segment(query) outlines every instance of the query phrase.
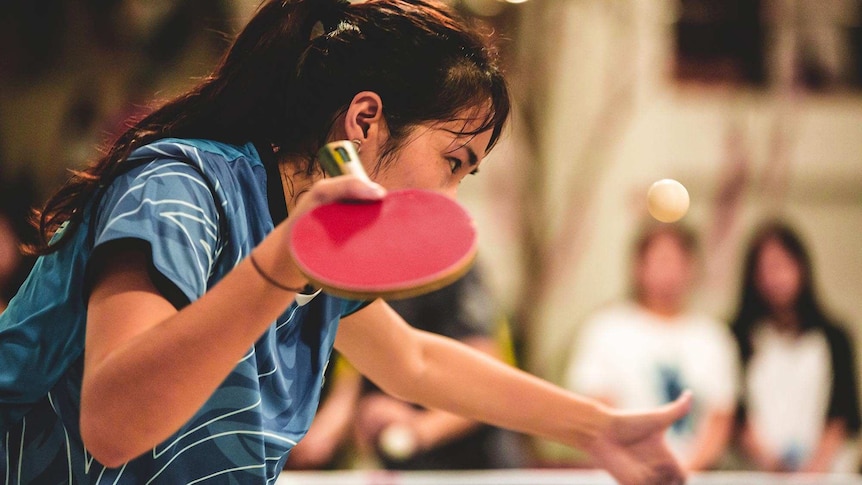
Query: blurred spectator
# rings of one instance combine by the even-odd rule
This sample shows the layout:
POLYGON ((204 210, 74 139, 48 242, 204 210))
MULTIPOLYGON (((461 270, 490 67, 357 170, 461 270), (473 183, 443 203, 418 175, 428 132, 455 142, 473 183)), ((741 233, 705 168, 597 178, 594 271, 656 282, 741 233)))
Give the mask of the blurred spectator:
POLYGON ((356 409, 361 393, 362 379, 359 373, 334 350, 325 377, 319 409, 305 437, 292 449, 285 468, 292 470, 332 470, 352 467, 352 430, 355 419, 356 409))
POLYGON ((848 438, 858 432, 860 423, 856 368, 853 345, 846 332, 826 313, 815 295, 812 264, 805 246, 794 230, 783 222, 771 222, 763 225, 750 242, 745 261, 739 307, 733 325, 743 361, 744 389, 740 414, 742 449, 757 469, 772 471, 800 471, 809 472, 852 471, 854 464, 843 458, 853 455, 848 450, 848 438))
MULTIPOLYGON (((388 469, 411 470, 436 469, 481 469, 514 467, 523 465, 519 440, 511 433, 441 411, 420 408, 385 394, 347 365, 339 364, 328 384, 328 397, 322 402, 320 411, 307 435, 292 452, 286 467, 293 469, 310 468, 331 468, 345 463, 338 455, 350 430, 355 442, 347 445, 363 460, 388 469)), ((495 334, 499 321, 499 315, 477 269, 473 268, 463 277, 447 287, 421 296, 388 302, 408 323, 423 330, 454 338, 483 351, 495 358, 504 359, 507 352, 495 334)))
POLYGON ((11 296, 13 284, 14 276, 20 263, 21 258, 19 250, 20 241, 17 236, 8 217, 0 213, 0 286, 2 286, 2 294, 0 294, 0 312, 4 311, 11 296))
POLYGON ((633 265, 633 296, 599 311, 586 322, 566 373, 566 386, 621 409, 639 409, 670 402, 687 389, 693 390, 695 400, 691 413, 668 430, 670 443, 689 470, 704 470, 715 466, 722 456, 731 435, 738 384, 738 363, 732 336, 724 324, 712 318, 687 310, 687 301, 694 281, 696 265, 696 241, 692 232, 679 224, 649 225, 642 230, 635 243, 633 265))
POLYGON ((23 173, 13 176, 0 172, 0 313, 4 310, 26 276, 33 262, 31 258, 24 256, 21 250, 21 244, 33 242, 34 231, 29 224, 29 213, 35 202, 35 187, 31 177, 23 173))

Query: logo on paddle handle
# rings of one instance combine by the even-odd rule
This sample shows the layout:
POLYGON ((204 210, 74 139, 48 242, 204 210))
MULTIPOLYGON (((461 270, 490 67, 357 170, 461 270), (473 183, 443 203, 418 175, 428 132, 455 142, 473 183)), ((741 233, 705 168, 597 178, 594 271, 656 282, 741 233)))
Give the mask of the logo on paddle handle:
POLYGON ((355 146, 351 141, 343 140, 328 143, 321 148, 318 152, 318 158, 322 167, 328 175, 334 177, 347 174, 353 175, 366 181, 371 181, 364 169, 355 146))

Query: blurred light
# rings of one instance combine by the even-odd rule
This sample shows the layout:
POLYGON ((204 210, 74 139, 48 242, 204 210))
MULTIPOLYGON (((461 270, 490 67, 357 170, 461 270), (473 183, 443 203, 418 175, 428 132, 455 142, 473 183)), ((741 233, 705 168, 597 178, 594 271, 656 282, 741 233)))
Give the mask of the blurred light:
POLYGON ((501 13, 505 7, 505 2, 498 0, 463 0, 464 6, 474 14, 483 17, 490 17, 495 16, 501 13))

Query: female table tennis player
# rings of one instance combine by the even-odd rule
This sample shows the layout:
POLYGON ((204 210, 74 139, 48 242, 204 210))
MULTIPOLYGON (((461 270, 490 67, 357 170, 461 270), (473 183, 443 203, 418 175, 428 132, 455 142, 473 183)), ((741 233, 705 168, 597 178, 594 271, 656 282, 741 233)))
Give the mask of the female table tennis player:
POLYGON ((64 185, 41 211, 42 244, 38 264, 0 320, 0 473, 19 483, 272 483, 314 416, 322 376, 333 344, 361 371, 393 395, 583 448, 624 484, 668 484, 683 481, 681 469, 663 443, 664 428, 687 412, 689 397, 642 414, 622 414, 566 392, 448 340, 413 330, 382 301, 349 301, 326 294, 300 295, 306 284, 286 251, 286 234, 296 217, 323 203, 343 199, 380 199, 387 188, 412 187, 438 190, 454 196, 459 180, 476 171, 483 155, 495 144, 509 111, 506 85, 481 37, 463 25, 445 7, 425 0, 377 0, 353 4, 332 0, 268 0, 240 34, 215 73, 191 91, 163 105, 126 131, 103 157, 64 185), (351 176, 324 178, 313 153, 332 139, 355 140, 375 184, 351 176))

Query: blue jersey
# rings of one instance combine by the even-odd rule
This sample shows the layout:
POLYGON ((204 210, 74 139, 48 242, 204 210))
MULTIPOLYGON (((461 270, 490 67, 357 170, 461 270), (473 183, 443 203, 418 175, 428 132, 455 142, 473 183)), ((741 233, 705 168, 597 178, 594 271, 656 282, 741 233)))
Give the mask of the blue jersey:
POLYGON ((39 258, 31 274, 0 319, 0 481, 7 483, 63 483, 158 484, 215 483, 259 484, 274 483, 290 450, 308 430, 318 403, 321 384, 340 318, 361 308, 363 303, 320 294, 313 298, 298 298, 266 331, 193 418, 165 442, 120 467, 108 469, 96 462, 83 445, 78 427, 88 289, 88 264, 93 253, 112 241, 135 240, 149 245, 153 275, 177 307, 198 299, 252 251, 274 227, 273 214, 286 213, 280 185, 269 177, 260 156, 272 156, 251 144, 234 146, 207 141, 167 139, 135 150, 126 162, 131 169, 118 176, 82 214, 76 229, 59 251, 39 258))

